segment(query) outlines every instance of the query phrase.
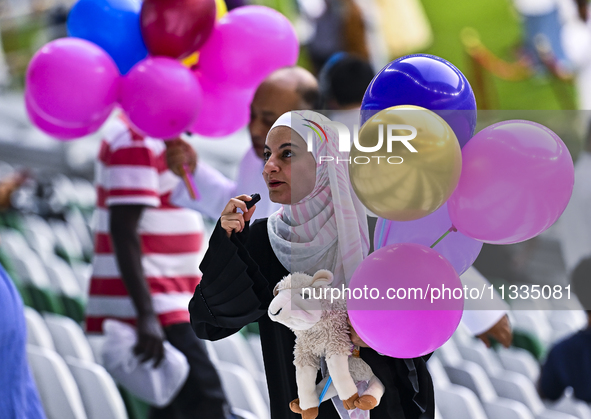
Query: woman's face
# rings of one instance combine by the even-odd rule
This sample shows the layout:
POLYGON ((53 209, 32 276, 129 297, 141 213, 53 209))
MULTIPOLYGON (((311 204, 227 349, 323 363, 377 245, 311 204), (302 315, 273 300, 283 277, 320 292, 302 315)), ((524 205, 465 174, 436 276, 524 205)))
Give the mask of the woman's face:
POLYGON ((264 156, 265 164, 263 172, 263 176, 269 190, 269 196, 271 201, 282 204, 294 204, 300 201, 312 192, 315 186, 316 178, 316 162, 312 154, 307 151, 307 145, 300 135, 288 127, 280 126, 271 130, 267 138, 264 150, 264 156), (292 183, 292 172, 294 175, 292 183))

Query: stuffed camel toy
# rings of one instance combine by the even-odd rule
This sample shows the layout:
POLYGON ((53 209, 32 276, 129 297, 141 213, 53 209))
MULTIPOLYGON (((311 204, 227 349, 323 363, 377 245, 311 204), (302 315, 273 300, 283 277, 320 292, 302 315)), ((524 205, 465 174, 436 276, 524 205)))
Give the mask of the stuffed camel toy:
POLYGON ((331 299, 330 286, 333 280, 333 274, 326 270, 320 270, 313 277, 302 273, 290 274, 277 284, 274 290, 275 297, 269 306, 268 313, 271 319, 288 327, 296 334, 294 361, 299 398, 290 403, 291 410, 302 415, 303 419, 313 419, 318 416, 319 396, 328 378, 323 379, 317 386, 316 379, 321 357, 325 357, 329 375, 333 382, 322 401, 338 395, 347 410, 358 408, 362 410, 369 410, 378 405, 384 392, 384 386, 364 361, 357 356, 352 356, 354 346, 350 339, 347 317, 346 299, 331 299), (367 389, 359 395, 355 382, 369 381, 367 389))

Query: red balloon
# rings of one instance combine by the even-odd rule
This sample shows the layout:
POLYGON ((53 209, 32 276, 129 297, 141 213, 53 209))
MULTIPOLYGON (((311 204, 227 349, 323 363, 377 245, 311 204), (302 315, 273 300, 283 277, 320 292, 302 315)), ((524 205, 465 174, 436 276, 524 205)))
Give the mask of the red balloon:
POLYGON ((151 55, 160 55, 176 58, 185 58, 199 49, 205 42, 213 30, 216 19, 216 5, 215 0, 145 0, 141 9, 140 21, 143 38, 148 50, 151 55))

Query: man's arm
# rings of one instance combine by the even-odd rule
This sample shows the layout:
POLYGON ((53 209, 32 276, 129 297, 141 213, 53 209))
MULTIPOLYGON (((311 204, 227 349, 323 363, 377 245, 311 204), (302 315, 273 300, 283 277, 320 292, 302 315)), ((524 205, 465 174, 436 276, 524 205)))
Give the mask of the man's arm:
POLYGON ((123 281, 137 311, 137 327, 138 341, 134 349, 135 355, 142 355, 142 363, 153 358, 157 367, 162 360, 164 355, 163 343, 164 339, 164 333, 154 310, 148 284, 144 276, 141 260, 142 256, 140 238, 138 232, 138 224, 145 206, 141 205, 118 205, 110 207, 110 230, 116 258, 123 281))

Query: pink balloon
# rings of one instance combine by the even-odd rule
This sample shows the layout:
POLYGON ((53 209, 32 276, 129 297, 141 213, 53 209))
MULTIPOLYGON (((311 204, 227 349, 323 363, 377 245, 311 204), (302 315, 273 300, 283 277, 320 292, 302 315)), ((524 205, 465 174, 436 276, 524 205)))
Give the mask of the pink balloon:
POLYGON ((453 267, 446 259, 434 250, 420 244, 408 243, 400 243, 384 247, 369 255, 359 266, 352 277, 349 287, 351 295, 347 296, 348 312, 352 325, 362 340, 375 350, 383 354, 398 358, 415 358, 432 352, 444 344, 452 335, 457 328, 461 319, 464 305, 464 296, 460 279, 453 267))
POLYGON ((25 105, 27 113, 32 123, 43 132, 59 140, 66 141, 82 137, 90 134, 98 130, 102 124, 102 121, 86 127, 76 128, 69 128, 53 124, 45 120, 39 115, 39 111, 35 107, 26 93, 25 94, 25 105))
POLYGON ((121 79, 120 102, 131 123, 141 132, 150 137, 164 139, 171 139, 188 130, 195 121, 201 108, 203 94, 199 83, 190 70, 174 59, 166 57, 148 57, 134 66, 126 76, 121 79))
POLYGON ((218 21, 214 30, 200 52, 199 68, 209 79, 222 83, 228 83, 241 88, 255 88, 273 71, 286 66, 294 65, 297 61, 299 50, 299 44, 293 27, 287 18, 275 10, 262 6, 245 6, 234 9, 218 21))
POLYGON ((35 107, 38 115, 49 124, 75 130, 100 125, 107 119, 116 104, 119 74, 116 64, 105 51, 93 43, 77 38, 61 38, 48 43, 35 54, 28 67, 25 82, 26 94, 31 105, 35 107))
POLYGON ((203 76, 197 75, 199 81, 203 89, 204 106, 190 131, 197 134, 210 137, 222 137, 231 134, 247 125, 250 119, 250 104, 254 93, 252 89, 234 89, 230 88, 226 85, 214 82, 203 76))
MULTIPOLYGON (((378 217, 374 238, 374 247, 379 248, 389 244, 402 243, 416 243, 428 246, 432 245, 453 226, 448 214, 447 202, 434 212, 420 219, 402 222, 386 220, 378 217)), ((433 248, 450 262, 459 275, 465 272, 474 262, 480 253, 483 243, 468 237, 457 231, 452 231, 433 248)))
POLYGON ((486 128, 473 137, 463 149, 463 168, 458 186, 448 202, 449 215, 455 227, 466 236, 491 244, 508 244, 521 242, 534 237, 549 228, 560 216, 570 200, 574 183, 574 170, 572 158, 566 146, 554 132, 542 125, 529 121, 513 120, 498 123, 486 128))

